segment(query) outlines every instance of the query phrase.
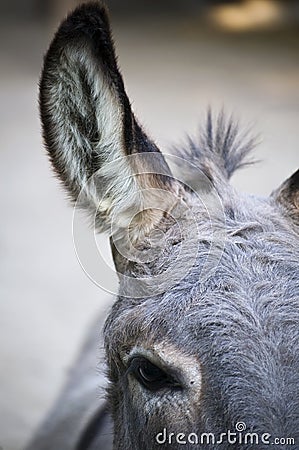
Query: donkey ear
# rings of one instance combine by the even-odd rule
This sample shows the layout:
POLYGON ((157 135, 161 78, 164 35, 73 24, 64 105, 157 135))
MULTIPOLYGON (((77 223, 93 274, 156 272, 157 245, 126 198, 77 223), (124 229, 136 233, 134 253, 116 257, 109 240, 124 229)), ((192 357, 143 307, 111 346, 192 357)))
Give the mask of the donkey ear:
POLYGON ((295 225, 299 226, 299 170, 298 170, 289 178, 275 191, 271 195, 275 200, 278 203, 283 206, 287 216, 290 218, 295 225))
MULTIPOLYGON (((40 84, 40 110, 45 144, 55 170, 70 194, 73 201, 79 200, 79 206, 85 208, 92 213, 97 212, 97 226, 100 231, 110 228, 112 219, 117 227, 127 226, 132 217, 132 209, 142 211, 142 192, 153 188, 171 192, 177 189, 172 181, 170 169, 156 146, 144 133, 134 117, 117 64, 106 8, 98 3, 83 5, 77 9, 61 24, 45 57, 40 84)), ((161 213, 142 214, 144 228, 150 228, 161 219, 161 213)))

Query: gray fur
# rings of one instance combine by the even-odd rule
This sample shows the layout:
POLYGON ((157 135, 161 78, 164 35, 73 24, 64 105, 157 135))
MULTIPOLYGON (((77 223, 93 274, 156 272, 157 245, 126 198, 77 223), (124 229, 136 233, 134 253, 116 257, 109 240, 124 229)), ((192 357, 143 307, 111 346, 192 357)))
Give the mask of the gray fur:
MULTIPOLYGON (((201 400, 194 404, 194 392, 188 403, 181 393, 171 396, 162 394, 153 401, 152 408, 160 411, 161 416, 151 416, 152 420, 142 413, 151 396, 143 391, 138 400, 138 415, 141 419, 136 424, 128 410, 117 416, 117 428, 125 421, 120 431, 130 430, 130 436, 123 434, 116 440, 123 443, 116 448, 155 449, 153 442, 138 441, 135 446, 131 445, 131 435, 140 436, 142 427, 147 423, 146 439, 154 435, 162 422, 172 431, 195 432, 201 431, 219 433, 233 428, 238 421, 245 421, 249 429, 262 433, 267 432, 275 436, 294 436, 298 442, 299 418, 298 377, 299 357, 298 348, 299 298, 298 237, 278 211, 268 200, 237 196, 231 189, 231 202, 227 206, 225 226, 227 237, 224 252, 215 273, 202 284, 200 277, 200 270, 207 253, 207 241, 198 241, 199 254, 192 272, 174 288, 160 297, 144 299, 138 303, 122 298, 116 304, 106 326, 106 350, 113 377, 123 373, 123 355, 136 345, 151 349, 161 341, 166 348, 168 343, 176 349, 178 354, 191 356, 202 365, 205 389, 201 392, 201 400), (193 408, 195 412, 190 420, 180 418, 178 427, 177 404, 184 402, 182 417, 187 417, 187 409, 193 408)), ((116 389, 114 382, 110 390, 113 405, 116 397, 121 396, 120 405, 127 388, 125 381, 121 389, 116 389)), ((180 448, 173 445, 168 448, 180 448)), ((199 210, 198 217, 203 217, 199 210)))
MULTIPOLYGON (((175 193, 177 199, 172 210, 175 221, 166 208, 164 216, 147 216, 147 223, 141 222, 144 233, 137 232, 136 247, 140 255, 146 254, 151 243, 148 230, 162 230, 164 237, 163 246, 158 242, 159 257, 152 260, 121 256, 111 235, 113 253, 120 278, 119 295, 106 321, 104 336, 107 370, 107 382, 100 375, 98 379, 106 389, 110 411, 98 423, 94 421, 94 410, 102 407, 104 400, 97 400, 94 387, 97 376, 86 372, 85 355, 94 352, 97 340, 94 334, 78 360, 76 372, 38 438, 28 450, 96 450, 155 450, 160 448, 177 450, 183 447, 174 441, 159 445, 155 437, 166 428, 169 433, 213 433, 218 437, 229 430, 234 431, 237 422, 245 422, 248 432, 294 439, 295 444, 277 445, 277 449, 299 449, 299 339, 298 178, 296 174, 268 199, 237 193, 228 182, 234 171, 246 163, 253 141, 239 136, 238 127, 221 113, 215 125, 209 112, 206 129, 197 145, 190 140, 188 148, 176 152, 181 158, 189 160, 202 175, 201 183, 194 179, 194 171, 185 174, 187 183, 172 181, 162 156, 149 169, 156 168, 156 179, 149 178, 145 184, 150 189, 158 185, 164 189, 165 196, 175 193), (154 295, 156 278, 172 267, 180 276, 176 283, 169 285, 167 276, 158 279, 165 291, 154 295), (150 374, 145 377, 140 361, 152 364, 163 378, 161 384, 156 388, 150 374), (92 388, 88 393, 83 392, 84 379, 92 388), (72 396, 75 391, 80 401, 73 403, 72 396), (113 438, 107 431, 113 421, 113 438), (188 185, 197 186, 197 193, 188 185)), ((92 161, 90 154, 91 140, 78 139, 78 107, 71 108, 64 122, 62 98, 56 95, 61 86, 56 84, 52 74, 63 69, 52 65, 48 56, 42 84, 41 104, 46 144, 54 165, 67 188, 74 196, 73 181, 91 175, 92 161), (73 130, 71 139, 76 141, 76 150, 61 133, 62 143, 60 147, 50 137, 66 129, 73 130), (56 126, 58 118, 62 128, 56 126), (52 88, 54 98, 49 97, 52 88)), ((112 103, 118 101, 123 113, 112 117, 107 125, 106 93, 101 94, 103 86, 98 84, 96 108, 88 116, 95 128, 100 124, 104 141, 96 145, 100 173, 109 173, 109 183, 115 191, 116 198, 126 195, 133 199, 129 186, 120 183, 120 167, 116 164, 114 173, 107 169, 107 148, 111 159, 120 149, 108 136, 113 125, 119 143, 126 141, 126 135, 119 139, 119 132, 129 123, 134 124, 131 133, 136 154, 157 151, 140 130, 126 107, 121 86, 115 82, 120 73, 111 72, 110 60, 104 51, 98 64, 99 75, 90 70, 89 77, 105 80, 112 88, 112 103)), ((101 25, 106 21, 102 6, 90 5, 77 10, 62 27, 69 29, 74 22, 86 31, 88 48, 92 48, 94 35, 99 31, 107 36, 107 29, 101 25), (100 28, 93 28, 97 18, 101 24, 100 28)), ((242 441, 236 446, 224 440, 224 443, 205 443, 198 447, 187 443, 184 448, 250 450, 255 446, 242 441)), ((90 65, 90 54, 85 42, 78 57, 90 65)), ((106 223, 110 221, 111 207, 99 214, 106 223)), ((72 103, 82 106, 81 85, 72 103)), ((131 181, 135 187, 141 170, 139 166, 131 181)), ((258 450, 269 448, 265 443, 259 442, 258 450)), ((91 203, 98 204, 97 189, 91 203)), ((70 62, 69 71, 77 71, 70 62)), ((128 145, 121 148, 129 154, 128 145)), ((75 41, 75 28, 71 35, 75 41)))

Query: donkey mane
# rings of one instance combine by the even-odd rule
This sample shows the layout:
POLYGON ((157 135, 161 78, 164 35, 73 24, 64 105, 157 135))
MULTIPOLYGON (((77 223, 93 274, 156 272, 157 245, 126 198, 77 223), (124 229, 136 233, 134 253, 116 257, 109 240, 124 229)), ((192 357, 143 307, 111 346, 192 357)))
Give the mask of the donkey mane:
POLYGON ((223 110, 215 115, 209 107, 207 113, 205 122, 200 128, 199 133, 199 137, 195 139, 187 135, 187 142, 182 146, 173 148, 176 155, 183 159, 188 161, 202 172, 213 183, 217 177, 219 181, 219 176, 227 181, 231 178, 235 171, 246 166, 253 164, 256 161, 249 155, 257 144, 257 138, 251 135, 250 130, 241 130, 239 124, 233 117, 226 114, 223 110))

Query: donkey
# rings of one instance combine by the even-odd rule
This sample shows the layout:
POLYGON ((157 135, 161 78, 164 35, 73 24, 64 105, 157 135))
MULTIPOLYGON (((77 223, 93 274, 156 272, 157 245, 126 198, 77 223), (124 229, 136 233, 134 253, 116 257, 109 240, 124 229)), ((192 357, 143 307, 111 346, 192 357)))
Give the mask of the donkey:
POLYGON ((104 326, 103 341, 100 335, 101 320, 97 320, 79 356, 67 384, 52 411, 29 446, 29 450, 100 450, 215 449, 265 449, 274 444, 276 449, 299 449, 299 288, 298 240, 299 224, 299 170, 295 173, 266 199, 237 193, 228 182, 235 170, 247 163, 253 142, 244 138, 233 121, 220 114, 215 122, 210 111, 200 142, 190 141, 186 149, 179 149, 173 159, 166 160, 155 144, 145 133, 133 114, 117 64, 106 8, 100 2, 79 6, 61 25, 46 55, 40 83, 40 108, 45 144, 55 171, 74 202, 92 216, 96 230, 109 232, 115 267, 119 277, 119 293, 104 326), (96 357, 101 362, 96 370, 96 357))

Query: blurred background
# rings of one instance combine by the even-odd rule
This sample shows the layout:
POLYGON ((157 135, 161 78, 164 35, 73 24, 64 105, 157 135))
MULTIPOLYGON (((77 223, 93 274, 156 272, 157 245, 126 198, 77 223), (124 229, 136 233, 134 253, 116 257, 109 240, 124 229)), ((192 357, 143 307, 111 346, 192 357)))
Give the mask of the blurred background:
MULTIPOLYGON (((111 299, 86 277, 76 258, 72 240, 72 209, 66 205, 66 196, 51 172, 41 140, 37 101, 38 83, 43 55, 60 20, 78 3, 74 0, 0 0, 0 142, 1 215, 0 226, 0 365, 0 448, 7 450, 22 449, 32 432, 48 409, 63 383, 74 356, 92 318, 99 311, 107 312, 111 299)), ((224 106, 229 113, 233 112, 246 127, 249 123, 260 137, 261 145, 255 150, 255 157, 261 162, 235 175, 233 182, 240 190, 267 195, 299 167, 299 14, 298 1, 251 0, 237 1, 189 0, 109 0, 109 4, 119 60, 133 107, 140 120, 164 151, 183 141, 186 133, 195 137, 208 105, 217 110, 224 106)))

